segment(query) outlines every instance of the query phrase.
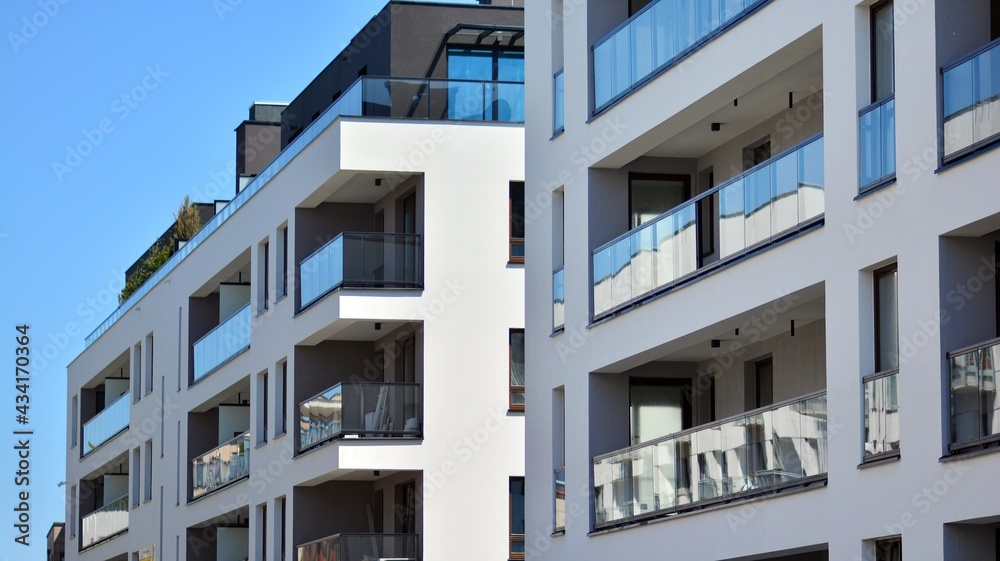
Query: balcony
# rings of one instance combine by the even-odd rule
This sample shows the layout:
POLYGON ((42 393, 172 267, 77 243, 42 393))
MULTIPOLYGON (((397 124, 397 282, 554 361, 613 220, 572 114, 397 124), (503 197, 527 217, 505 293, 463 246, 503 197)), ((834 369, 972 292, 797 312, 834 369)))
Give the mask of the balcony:
POLYGON ((655 0, 635 14, 611 33, 596 43, 593 48, 594 101, 595 113, 601 111, 615 101, 644 84, 650 77, 667 68, 740 21, 770 0, 655 0))
POLYGON ((240 435, 199 457, 192 460, 192 498, 194 499, 248 477, 250 473, 249 453, 250 449, 250 433, 248 431, 240 435))
POLYGON ((949 353, 951 404, 951 423, 952 431, 949 449, 952 453, 960 452, 997 444, 1000 440, 1000 397, 997 392, 996 383, 996 360, 1000 358, 1000 340, 996 339, 949 353))
POLYGON ((593 464, 596 528, 600 529, 704 507, 713 504, 772 493, 787 488, 825 481, 827 469, 827 414, 825 390, 780 404, 747 412, 727 420, 711 423, 595 458, 593 464))
POLYGON ((943 149, 944 163, 952 162, 983 149, 1000 138, 1000 117, 996 117, 1000 109, 1000 41, 996 40, 958 61, 942 69, 943 81, 943 149))
POLYGON ((348 561, 365 561, 374 559, 388 561, 420 561, 419 546, 419 535, 413 534, 344 534, 335 535, 301 545, 297 547, 297 561, 323 561, 327 560, 348 561))
POLYGON ((251 314, 250 303, 241 308, 193 344, 193 356, 194 362, 193 381, 197 382, 220 367, 250 346, 251 330, 251 314))
POLYGON ((668 290, 712 269, 731 263, 821 222, 824 212, 824 142, 820 135, 756 166, 732 179, 693 198, 598 248, 592 254, 593 317, 595 321, 613 314, 641 300, 668 290), (699 260, 700 249, 709 243, 707 239, 716 224, 719 231, 719 260, 709 264, 699 260))
POLYGON ((411 383, 343 382, 299 404, 300 444, 301 452, 327 441, 344 437, 367 438, 417 438, 421 436, 422 416, 420 384, 411 383))
POLYGON ((379 289, 418 289, 423 287, 423 268, 422 237, 417 234, 364 233, 342 233, 302 261, 299 266, 301 307, 305 308, 338 288, 379 289))
POLYGON ((565 325, 565 271, 563 267, 553 273, 553 331, 558 331, 564 329, 565 325))
POLYGON ((893 95, 862 110, 860 114, 860 190, 865 191, 885 183, 895 177, 896 170, 895 125, 895 100, 893 95))
POLYGON ((81 550, 91 547, 128 530, 129 520, 129 495, 127 494, 110 502, 86 516, 82 517, 80 546, 81 550))
POLYGON ((83 445, 81 449, 81 458, 109 441, 129 427, 130 411, 130 392, 126 391, 93 418, 83 425, 83 445))

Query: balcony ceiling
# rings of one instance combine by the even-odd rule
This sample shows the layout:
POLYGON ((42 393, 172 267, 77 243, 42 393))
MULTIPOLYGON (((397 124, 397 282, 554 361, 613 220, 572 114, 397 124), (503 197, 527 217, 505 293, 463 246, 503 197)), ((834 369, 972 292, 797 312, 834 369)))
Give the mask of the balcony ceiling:
POLYGON ((125 349, 116 359, 112 361, 111 365, 101 371, 85 384, 82 387, 86 389, 93 389, 99 386, 109 377, 113 377, 117 378, 124 377, 130 377, 130 371, 129 350, 125 349))
POLYGON ((206 412, 221 405, 248 405, 250 398, 250 376, 245 376, 239 379, 228 387, 222 390, 196 407, 192 408, 191 412, 201 413, 206 412))
POLYGON ((710 359, 726 352, 734 342, 740 341, 743 345, 777 336, 782 336, 790 331, 790 321, 795 320, 797 330, 809 324, 825 319, 825 288, 821 283, 792 293, 784 297, 746 311, 639 354, 609 365, 596 371, 602 373, 620 373, 654 361, 669 362, 698 362, 710 359), (761 323, 765 318, 770 320, 763 335, 744 328, 748 324, 761 323), (721 341, 720 348, 712 348, 711 342, 714 338, 721 341), (736 335, 736 328, 740 328, 740 335, 736 335))
POLYGON ((96 467, 94 470, 80 478, 82 480, 94 480, 106 475, 128 475, 129 471, 128 450, 126 450, 107 462, 96 467))
POLYGON ((192 296, 197 297, 205 297, 211 294, 219 291, 219 285, 222 283, 234 283, 238 282, 251 283, 250 272, 250 262, 251 250, 248 248, 226 266, 222 268, 195 292, 192 296))
POLYGON ((698 158, 723 144, 736 138, 760 123, 788 108, 788 93, 793 92, 796 104, 807 96, 823 90, 823 71, 822 50, 812 54, 750 90, 738 96, 739 105, 735 107, 732 100, 685 130, 680 131, 644 155, 658 157, 698 158), (721 123, 721 131, 711 132, 711 123, 721 123))

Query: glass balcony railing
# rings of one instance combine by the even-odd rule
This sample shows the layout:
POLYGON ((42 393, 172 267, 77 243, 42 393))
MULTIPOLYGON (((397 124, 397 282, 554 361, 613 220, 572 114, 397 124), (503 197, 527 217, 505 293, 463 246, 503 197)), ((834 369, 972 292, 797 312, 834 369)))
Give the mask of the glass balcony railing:
POLYGON ((942 70, 943 78, 943 150, 945 163, 963 156, 1000 138, 1000 69, 1000 40, 996 40, 983 48, 942 70))
POLYGON ((300 451, 338 437, 351 436, 367 438, 408 437, 421 437, 422 413, 420 384, 411 383, 343 382, 299 404, 300 442, 300 451))
POLYGON ((749 497, 786 487, 803 485, 824 479, 827 472, 827 417, 826 392, 821 392, 789 402, 748 412, 737 417, 696 428, 595 458, 593 464, 597 529, 702 507, 714 502, 749 497))
POLYGON ((867 187, 874 186, 895 176, 896 171, 895 124, 895 104, 894 95, 863 109, 860 114, 860 184, 862 192, 867 187))
POLYGON ((564 130, 565 118, 564 114, 565 110, 565 96, 564 71, 562 69, 554 75, 553 126, 554 133, 558 133, 564 130))
POLYGON ((594 101, 595 109, 599 110, 633 88, 658 70, 667 66, 757 9, 770 0, 655 0, 634 15, 610 34, 599 41, 593 48, 594 101))
POLYGON ((565 324, 565 272, 563 267, 553 273, 553 330, 557 331, 564 328, 565 324))
POLYGON ((80 452, 84 456, 104 444, 129 427, 130 415, 130 392, 126 391, 103 410, 83 425, 83 445, 80 452))
POLYGON ((224 364, 250 346, 251 334, 251 315, 250 302, 196 342, 193 347, 194 369, 194 381, 197 382, 224 364))
POLYGON ((720 261, 737 259, 750 251, 798 230, 824 213, 824 180, 823 139, 821 135, 757 166, 733 179, 690 200, 595 250, 593 254, 593 298, 595 319, 608 315, 642 298, 662 291, 675 282, 699 270, 699 249, 705 245, 704 237, 718 224, 720 261), (712 204, 703 206, 710 211, 699 213, 699 204, 711 196, 712 204))
POLYGON ((338 534, 301 545, 297 547, 297 561, 365 561, 374 560, 397 561, 420 561, 419 542, 419 534, 338 534))
POLYGON ((1000 357, 1000 340, 993 340, 988 342, 948 354, 950 367, 951 421, 951 451, 955 452, 1000 440, 1000 395, 997 391, 996 378, 996 362, 1000 357))
POLYGON ((82 518, 81 529, 82 534, 80 544, 81 550, 90 547, 117 535, 127 530, 129 525, 129 510, 128 503, 129 495, 127 494, 110 502, 82 518))
POLYGON ((120 306, 85 339, 85 346, 90 346, 181 262, 245 204, 314 140, 341 116, 378 117, 425 120, 464 120, 524 123, 524 83, 510 82, 393 78, 366 76, 359 79, 342 95, 290 142, 270 164, 240 190, 238 194, 210 220, 120 306))
POLYGON ((417 234, 366 233, 342 233, 301 262, 299 269, 301 304, 304 308, 334 290, 341 287, 378 289, 421 288, 423 283, 422 238, 417 234))
POLYGON ((192 460, 192 499, 199 497, 249 476, 250 470, 249 454, 250 450, 250 433, 248 431, 240 435, 210 451, 192 460))
POLYGON ((865 444, 864 457, 865 461, 871 461, 884 456, 897 454, 900 448, 900 426, 897 371, 890 374, 873 376, 865 381, 864 386, 865 420, 865 444))

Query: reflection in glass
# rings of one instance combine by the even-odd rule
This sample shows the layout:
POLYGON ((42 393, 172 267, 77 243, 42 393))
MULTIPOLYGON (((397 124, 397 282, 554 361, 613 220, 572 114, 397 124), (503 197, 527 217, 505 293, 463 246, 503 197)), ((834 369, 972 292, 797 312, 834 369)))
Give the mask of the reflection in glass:
POLYGON ((946 160, 951 156, 956 156, 975 145, 991 140, 1000 132, 1000 118, 996 117, 1000 100, 1000 43, 973 58, 943 72, 944 154, 946 160))
POLYGON ((565 88, 564 73, 561 69, 554 77, 554 99, 553 112, 554 118, 553 129, 555 133, 564 130, 565 94, 565 88))
POLYGON ((860 183, 862 188, 878 183, 887 178, 894 176, 896 172, 895 125, 895 98, 889 98, 865 110, 860 117, 860 149, 861 155, 860 168, 861 172, 860 183))
POLYGON ((893 452, 899 450, 900 441, 899 432, 900 427, 898 393, 897 388, 897 373, 892 375, 868 381, 864 383, 865 413, 865 458, 893 452))
POLYGON ((951 357, 951 409, 952 441, 954 445, 1000 435, 1000 397, 997 392, 995 362, 1000 356, 1000 345, 991 345, 956 355, 951 357))
POLYGON ((300 451, 345 435, 353 435, 365 438, 394 437, 417 437, 421 435, 422 415, 419 384, 407 383, 343 382, 299 404, 300 451))
POLYGON ((198 381, 250 346, 251 326, 251 311, 249 302, 239 310, 195 343, 193 347, 193 354, 194 368, 193 375, 194 381, 198 381))
POLYGON ((302 307, 308 306, 342 285, 352 288, 419 288, 422 284, 422 237, 418 234, 366 233, 342 233, 301 262, 299 269, 301 300, 302 307))
POLYGON ((192 460, 192 498, 196 498, 248 476, 250 472, 249 456, 250 444, 250 434, 248 430, 241 435, 192 460))
POLYGON ((604 38, 594 46, 594 70, 595 108, 601 109, 615 98, 675 59, 678 55, 686 53, 724 25, 745 14, 766 0, 657 0, 643 10, 636 12, 628 22, 612 34, 604 38))
MULTIPOLYGON (((599 317, 698 270, 698 250, 701 232, 713 229, 698 227, 698 200, 682 198, 677 205, 655 215, 677 199, 677 188, 664 190, 668 183, 661 181, 647 194, 643 180, 631 179, 632 221, 636 228, 592 252, 594 317, 599 317)), ((802 145, 785 155, 767 161, 718 188, 718 211, 714 214, 702 213, 719 224, 719 244, 722 259, 739 255, 754 244, 765 242, 823 214, 824 210, 824 183, 823 138, 818 138, 802 145)), ((699 197, 713 197, 712 190, 699 197)))
POLYGON ((417 561, 419 552, 419 535, 413 534, 347 534, 343 533, 300 545, 296 549, 296 561, 368 561, 378 559, 404 561, 417 561))
POLYGON ((553 330, 558 330, 563 328, 565 324, 565 270, 561 268, 553 273, 553 330))
POLYGON ((554 527, 557 532, 566 529, 566 494, 565 467, 559 467, 554 472, 554 495, 555 499, 554 508, 554 527))
POLYGON ((83 446, 81 450, 83 456, 107 442, 124 430, 129 427, 130 411, 131 404, 129 398, 130 392, 126 391, 100 412, 83 425, 83 446))
POLYGON ((596 458, 593 465, 596 518, 598 528, 614 525, 637 517, 675 511, 689 505, 750 495, 809 478, 821 476, 827 472, 827 407, 825 395, 817 395, 774 407, 754 411, 732 420, 711 424, 635 446, 629 449, 596 458))

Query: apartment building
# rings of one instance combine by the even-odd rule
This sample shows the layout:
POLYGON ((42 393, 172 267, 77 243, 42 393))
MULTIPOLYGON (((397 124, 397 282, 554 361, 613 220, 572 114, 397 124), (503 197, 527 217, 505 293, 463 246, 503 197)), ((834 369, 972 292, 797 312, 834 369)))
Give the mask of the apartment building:
POLYGON ((527 552, 528 559, 841 560, 994 560, 1000 557, 1000 454, 1000 409, 993 364, 999 354, 996 262, 1000 232, 1000 198, 996 193, 1000 121, 994 112, 1000 92, 1000 3, 986 0, 540 0, 525 8, 528 35, 526 137, 527 293, 527 552))
POLYGON ((505 559, 523 557, 524 445, 524 183, 524 35, 522 6, 462 5, 391 1, 290 104, 256 103, 237 131, 237 170, 232 199, 212 213, 201 229, 86 339, 86 348, 68 367, 67 517, 66 550, 71 561, 414 560, 505 559))

